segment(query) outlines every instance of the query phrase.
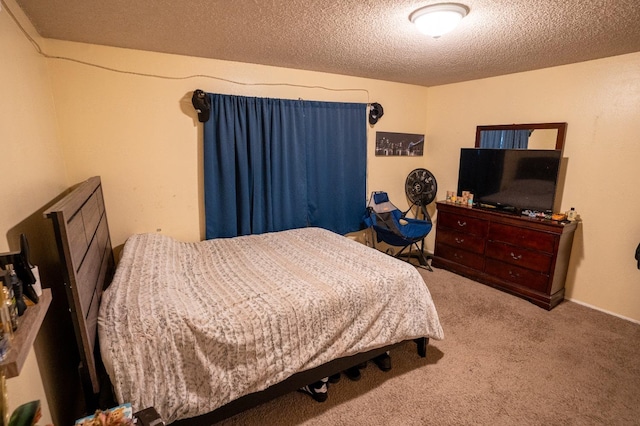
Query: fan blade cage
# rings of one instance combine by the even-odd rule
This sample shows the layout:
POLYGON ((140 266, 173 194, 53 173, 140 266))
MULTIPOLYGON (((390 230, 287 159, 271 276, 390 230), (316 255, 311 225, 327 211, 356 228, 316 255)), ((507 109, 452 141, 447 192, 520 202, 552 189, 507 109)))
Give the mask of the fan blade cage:
POLYGON ((435 199, 437 191, 437 182, 433 174, 429 170, 422 168, 417 168, 408 174, 405 184, 405 192, 408 198, 414 205, 425 206, 432 202, 435 199))

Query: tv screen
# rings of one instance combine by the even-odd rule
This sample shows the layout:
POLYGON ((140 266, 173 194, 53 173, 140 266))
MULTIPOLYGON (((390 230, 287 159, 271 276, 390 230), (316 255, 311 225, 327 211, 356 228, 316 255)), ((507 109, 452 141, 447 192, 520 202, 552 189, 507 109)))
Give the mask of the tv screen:
POLYGON ((554 205, 558 176, 561 160, 561 150, 506 149, 464 148, 461 150, 458 183, 458 195, 467 190, 474 195, 474 204, 502 209, 519 213, 523 210, 551 211, 554 205))

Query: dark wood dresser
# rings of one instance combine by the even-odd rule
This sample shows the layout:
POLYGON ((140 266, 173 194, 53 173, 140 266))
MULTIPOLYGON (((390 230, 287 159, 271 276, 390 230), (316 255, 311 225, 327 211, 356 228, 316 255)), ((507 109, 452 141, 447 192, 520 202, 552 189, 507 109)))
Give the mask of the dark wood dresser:
POLYGON ((555 221, 521 216, 443 202, 438 202, 435 250, 432 266, 443 268, 526 299, 537 305, 550 310, 563 300, 565 291, 565 283, 574 234, 577 225, 576 221, 565 224, 555 221))

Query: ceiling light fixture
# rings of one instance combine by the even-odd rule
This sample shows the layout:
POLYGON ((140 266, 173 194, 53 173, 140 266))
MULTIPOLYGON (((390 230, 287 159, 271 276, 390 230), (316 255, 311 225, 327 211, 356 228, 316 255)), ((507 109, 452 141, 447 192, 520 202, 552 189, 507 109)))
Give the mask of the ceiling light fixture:
POLYGON ((454 29, 467 14, 469 10, 467 6, 455 3, 440 3, 426 6, 416 10, 409 17, 410 21, 416 25, 420 32, 433 37, 437 38, 446 33, 454 29))

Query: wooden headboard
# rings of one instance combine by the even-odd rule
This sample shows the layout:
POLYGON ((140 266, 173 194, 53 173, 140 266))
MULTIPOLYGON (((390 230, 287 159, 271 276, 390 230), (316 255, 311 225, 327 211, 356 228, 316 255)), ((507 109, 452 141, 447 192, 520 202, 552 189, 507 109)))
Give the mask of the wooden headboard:
POLYGON ((98 372, 99 352, 96 347, 97 343, 97 320, 99 306, 103 291, 111 281, 115 267, 103 197, 100 177, 93 177, 75 186, 62 200, 44 212, 45 217, 52 219, 58 251, 64 268, 64 282, 75 333, 80 359, 79 371, 85 396, 88 403, 95 400, 100 390, 100 376, 98 372))

